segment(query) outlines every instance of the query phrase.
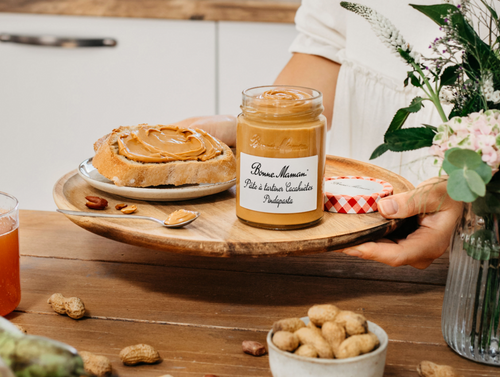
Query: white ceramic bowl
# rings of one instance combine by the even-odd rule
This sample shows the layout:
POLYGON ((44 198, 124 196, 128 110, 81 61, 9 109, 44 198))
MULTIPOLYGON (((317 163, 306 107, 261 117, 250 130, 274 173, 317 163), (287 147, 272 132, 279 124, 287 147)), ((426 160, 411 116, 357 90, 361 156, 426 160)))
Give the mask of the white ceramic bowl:
MULTIPOLYGON (((295 355, 291 353, 280 350, 272 343, 272 329, 268 334, 267 339, 270 367, 273 377, 329 377, 333 376, 338 377, 383 377, 388 343, 388 337, 385 331, 380 327, 372 322, 368 321, 368 329, 379 337, 380 345, 375 351, 366 354, 351 358, 343 359, 331 359, 309 358, 295 355)), ((305 323, 309 322, 308 318, 302 318, 305 323)))

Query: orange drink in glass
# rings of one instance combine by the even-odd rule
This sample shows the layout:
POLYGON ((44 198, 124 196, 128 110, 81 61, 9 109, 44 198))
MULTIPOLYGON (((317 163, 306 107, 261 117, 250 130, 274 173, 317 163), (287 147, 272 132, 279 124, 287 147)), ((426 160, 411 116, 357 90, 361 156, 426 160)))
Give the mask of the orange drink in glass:
POLYGON ((6 193, 0 192, 0 316, 5 316, 14 310, 19 303, 21 298, 20 279, 20 263, 19 248, 18 229, 19 225, 18 206, 18 202, 16 198, 6 193))

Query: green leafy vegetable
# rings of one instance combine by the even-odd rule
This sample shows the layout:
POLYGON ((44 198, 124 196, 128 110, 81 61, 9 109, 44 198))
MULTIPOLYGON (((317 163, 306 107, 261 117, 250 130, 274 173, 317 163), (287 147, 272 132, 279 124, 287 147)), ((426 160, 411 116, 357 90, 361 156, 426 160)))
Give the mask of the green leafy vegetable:
POLYGON ((43 337, 24 334, 4 318, 0 317, 0 357, 3 361, 12 371, 16 377, 78 377, 88 375, 83 368, 83 361, 74 348, 60 342, 43 337))

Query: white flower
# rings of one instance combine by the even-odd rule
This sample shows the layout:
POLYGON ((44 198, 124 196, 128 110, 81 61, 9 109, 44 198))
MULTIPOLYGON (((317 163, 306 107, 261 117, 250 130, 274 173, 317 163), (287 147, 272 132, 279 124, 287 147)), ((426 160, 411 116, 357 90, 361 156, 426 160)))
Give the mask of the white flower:
POLYGON ((411 50, 410 55, 415 61, 416 64, 419 64, 421 61, 421 54, 418 52, 414 50, 411 50))
POLYGON ((500 91, 495 91, 494 93, 493 91, 492 97, 492 101, 495 105, 496 104, 500 103, 500 91))
MULTIPOLYGON (((360 4, 346 2, 342 2, 341 5, 345 8, 365 18, 370 24, 373 30, 380 40, 396 54, 401 57, 399 50, 409 53, 410 57, 414 60, 416 64, 420 64, 421 56, 418 52, 414 51, 411 45, 407 43, 399 31, 387 18, 370 8, 360 4)), ((409 62, 405 59, 402 59, 407 63, 409 62)))
POLYGON ((453 91, 449 88, 451 87, 443 87, 440 92, 439 95, 440 102, 441 102, 444 104, 448 105, 452 104, 455 99, 455 95, 453 91))
POLYGON ((481 93, 487 101, 491 101, 495 104, 500 103, 500 91, 494 91, 493 80, 493 75, 491 72, 487 72, 483 74, 483 79, 481 83, 480 89, 481 93))

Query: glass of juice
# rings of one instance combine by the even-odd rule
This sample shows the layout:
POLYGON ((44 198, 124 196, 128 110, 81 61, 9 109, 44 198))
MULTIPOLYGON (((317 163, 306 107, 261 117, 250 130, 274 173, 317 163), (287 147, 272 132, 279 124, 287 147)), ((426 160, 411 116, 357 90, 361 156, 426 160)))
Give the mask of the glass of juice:
POLYGON ((0 316, 4 316, 13 311, 19 303, 21 298, 20 279, 20 267, 19 244, 18 234, 19 218, 18 202, 16 198, 6 193, 0 191, 0 316))

